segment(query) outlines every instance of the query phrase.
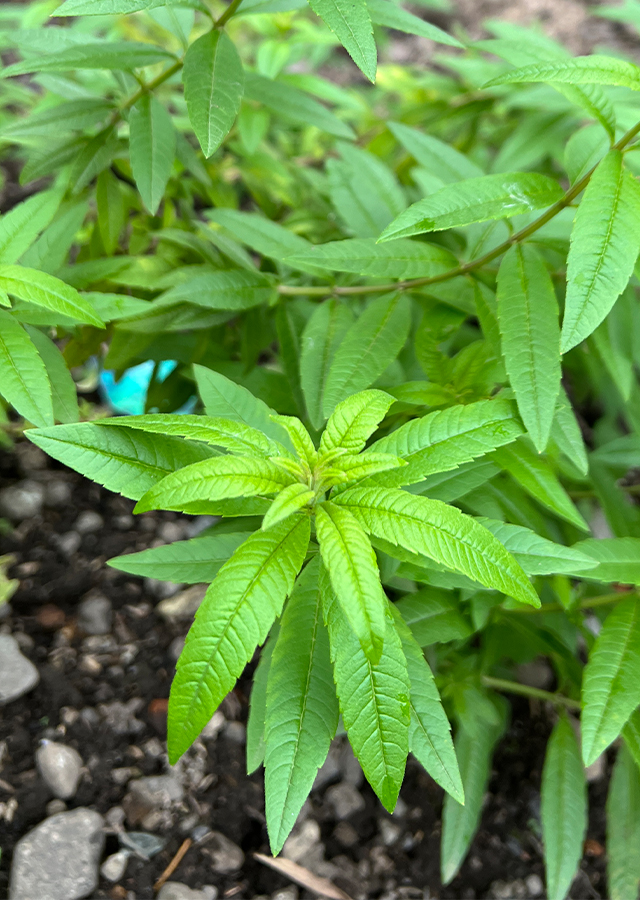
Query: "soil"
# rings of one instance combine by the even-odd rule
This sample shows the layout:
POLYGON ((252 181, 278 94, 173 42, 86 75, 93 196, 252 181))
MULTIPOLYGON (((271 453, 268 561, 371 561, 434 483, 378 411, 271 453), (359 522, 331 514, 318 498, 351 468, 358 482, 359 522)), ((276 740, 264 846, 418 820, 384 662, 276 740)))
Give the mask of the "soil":
MULTIPOLYGON (((0 710, 0 739, 7 747, 0 755, 0 802, 17 801, 11 822, 0 821, 0 897, 6 897, 12 850, 17 840, 46 817, 51 794, 35 769, 34 754, 42 738, 56 738, 78 749, 85 763, 84 775, 69 808, 87 805, 103 814, 122 803, 128 786, 114 782, 113 770, 128 766, 147 776, 167 771, 158 744, 164 739, 164 706, 174 669, 170 643, 186 632, 188 623, 169 624, 153 610, 157 600, 147 583, 104 566, 108 557, 157 544, 168 521, 185 527, 189 519, 165 512, 127 518, 133 505, 54 463, 26 443, 0 455, 0 489, 26 477, 41 481, 64 479, 73 487, 73 501, 26 521, 0 539, 0 554, 13 553, 16 561, 9 574, 22 582, 11 602, 12 616, 0 622, 3 631, 22 634, 21 647, 40 670, 40 683, 34 691, 0 710), (90 671, 85 662, 90 643, 77 626, 77 604, 94 587, 111 599, 115 622, 103 653, 94 653, 100 671, 90 671), (101 703, 136 700, 141 730, 134 735, 118 735, 99 714, 101 703), (58 536, 70 531, 82 510, 96 510, 105 522, 101 532, 83 535, 80 548, 69 560, 57 547, 58 536), (134 660, 122 652, 133 645, 137 651, 134 660)), ((354 898, 472 898, 525 896, 523 878, 543 874, 539 819, 540 775, 551 722, 545 709, 516 698, 510 729, 498 748, 480 829, 458 877, 444 889, 438 877, 442 792, 418 764, 410 761, 402 792, 402 815, 387 816, 366 783, 359 787, 366 806, 347 820, 358 835, 353 847, 344 845, 344 821, 340 828, 322 789, 312 793, 307 815, 318 822, 331 880, 354 898), (389 821, 398 825, 393 842, 383 840, 389 821)), ((125 875, 116 886, 102 879, 94 898, 153 898, 153 885, 174 855, 194 822, 221 831, 245 851, 246 863, 237 876, 212 875, 210 861, 198 845, 192 845, 172 878, 194 887, 216 884, 220 897, 252 898, 278 891, 291 883, 253 859, 252 852, 269 853, 265 827, 262 776, 245 776, 242 728, 225 726, 215 738, 201 741, 199 784, 191 788, 171 820, 158 829, 167 844, 150 863, 131 858, 125 875)), ((590 822, 584 858, 571 897, 606 897, 603 848, 606 776, 590 786, 590 822)), ((222 706, 227 721, 246 722, 250 679, 246 673, 222 706)), ((108 836, 106 854, 118 850, 116 835, 108 836)))

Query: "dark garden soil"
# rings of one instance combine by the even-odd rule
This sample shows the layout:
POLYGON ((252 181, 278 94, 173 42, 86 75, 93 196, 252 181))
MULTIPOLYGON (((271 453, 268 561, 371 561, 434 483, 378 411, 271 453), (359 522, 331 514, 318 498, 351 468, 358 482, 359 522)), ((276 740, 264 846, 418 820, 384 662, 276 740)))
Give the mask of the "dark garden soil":
MULTIPOLYGON (((0 538, 0 553, 16 556, 10 574, 21 582, 11 602, 12 614, 0 621, 0 631, 19 635, 21 650, 39 667, 40 683, 30 694, 0 709, 0 897, 6 897, 13 845, 46 817, 51 795, 35 768, 34 754, 42 738, 52 738, 77 748, 84 762, 83 778, 68 808, 87 806, 105 814, 124 803, 132 778, 165 773, 164 738, 166 700, 174 668, 175 640, 186 633, 188 622, 171 623, 154 612, 159 587, 104 566, 106 558, 188 534, 194 520, 165 513, 130 517, 132 505, 53 463, 25 442, 14 453, 0 452, 0 489, 27 478, 46 484, 63 482, 71 486, 71 501, 47 507, 0 538), (98 589, 110 599, 114 613, 111 634, 87 638, 77 625, 77 604, 90 591, 98 589), (81 535, 79 548, 69 555, 70 539, 82 511, 97 511, 103 520, 100 530, 81 535), (114 727, 114 702, 129 703, 131 727, 114 727)), ((313 794, 304 812, 319 825, 320 839, 305 859, 322 860, 316 868, 354 898, 441 898, 528 897, 540 892, 543 869, 539 831, 539 790, 544 751, 551 725, 546 709, 515 699, 511 726, 497 753, 480 828, 460 875, 444 889, 438 876, 442 791, 416 763, 409 763, 398 815, 388 816, 351 764, 349 778, 364 799, 364 808, 340 822, 327 798, 328 780, 313 794)), ((275 893, 291 883, 254 860, 252 852, 268 853, 261 774, 245 776, 243 739, 249 681, 246 675, 225 701, 218 728, 196 746, 182 775, 187 786, 184 799, 162 813, 153 829, 167 844, 151 862, 132 858, 122 879, 115 885, 102 879, 94 898, 153 898, 153 885, 194 826, 206 826, 222 833, 245 851, 245 864, 235 876, 214 873, 204 843, 192 845, 172 878, 191 886, 216 885, 220 897, 251 898, 275 893)), ((603 832, 607 775, 590 785, 591 817, 582 868, 572 890, 572 898, 605 897, 603 832)), ((105 856, 119 849, 115 831, 107 837, 105 856)), ((60 502, 60 489, 49 489, 54 502, 60 502)), ((334 782, 346 776, 335 769, 334 782)))

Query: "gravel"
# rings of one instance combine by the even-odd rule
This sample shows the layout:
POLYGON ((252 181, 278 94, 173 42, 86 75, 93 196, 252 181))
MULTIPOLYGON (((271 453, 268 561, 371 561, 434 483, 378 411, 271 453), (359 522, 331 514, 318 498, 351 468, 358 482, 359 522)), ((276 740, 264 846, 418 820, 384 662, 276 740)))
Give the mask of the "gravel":
POLYGON ((113 614, 111 601, 105 596, 99 592, 93 591, 88 594, 78 606, 78 625, 87 635, 105 635, 111 632, 113 614))
POLYGON ((83 761, 77 751, 71 747, 43 739, 42 744, 36 753, 36 765, 43 779, 56 798, 63 800, 70 799, 75 795, 80 778, 83 761))
POLYGON ((0 634, 0 707, 21 697, 33 689, 39 682, 39 673, 36 667, 21 653, 18 643, 12 635, 0 634))
POLYGON ((0 493, 0 514, 5 516, 14 522, 20 522, 32 517, 37 516, 41 513, 45 497, 45 490, 42 485, 35 481, 28 479, 3 489, 0 493))

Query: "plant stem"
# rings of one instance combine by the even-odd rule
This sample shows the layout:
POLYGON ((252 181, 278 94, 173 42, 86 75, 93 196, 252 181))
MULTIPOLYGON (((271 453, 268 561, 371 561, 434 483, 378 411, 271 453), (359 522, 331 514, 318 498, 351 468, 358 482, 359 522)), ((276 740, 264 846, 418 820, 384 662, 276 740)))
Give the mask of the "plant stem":
POLYGON ((241 4, 243 0, 233 0, 223 14, 215 21, 215 28, 219 28, 224 26, 229 19, 234 15, 241 4))
POLYGON ((569 709, 580 710, 581 706, 580 702, 556 693, 553 693, 508 680, 495 678, 488 676, 482 676, 482 683, 486 686, 503 692, 517 694, 563 706, 569 709))
MULTIPOLYGON (((510 249, 511 246, 524 240, 532 235, 572 203, 587 186, 597 167, 597 163, 565 193, 564 197, 554 204, 531 224, 509 236, 504 242, 484 255, 439 275, 376 285, 310 287, 300 286, 280 285, 277 291, 282 295, 331 296, 345 296, 408 290, 444 282, 460 276, 466 275, 494 260, 510 249)), ((612 146, 612 150, 623 150, 640 132, 640 121, 612 146)))

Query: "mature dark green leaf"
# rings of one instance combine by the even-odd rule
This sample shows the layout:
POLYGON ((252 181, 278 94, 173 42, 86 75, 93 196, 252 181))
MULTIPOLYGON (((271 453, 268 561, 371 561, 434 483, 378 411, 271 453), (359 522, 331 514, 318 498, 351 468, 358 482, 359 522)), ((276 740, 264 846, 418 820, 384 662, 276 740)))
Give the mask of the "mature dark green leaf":
POLYGON ((484 173, 481 168, 453 147, 434 137, 401 123, 391 122, 387 124, 391 132, 407 151, 412 155, 419 165, 424 167, 443 184, 448 184, 470 179, 483 177, 484 173))
POLYGON ((111 567, 137 576, 190 584, 212 582, 221 567, 238 547, 249 537, 250 532, 228 533, 213 533, 199 537, 113 558, 108 563, 111 567))
POLYGON ((486 527, 513 555, 528 575, 560 574, 565 573, 583 573, 590 578, 597 567, 596 561, 585 552, 581 552, 582 543, 570 548, 553 542, 524 527, 486 518, 479 518, 478 521, 486 527))
POLYGON ((627 537, 618 538, 588 539, 575 545, 575 549, 584 554, 597 563, 596 567, 585 573, 584 577, 607 583, 616 583, 640 585, 640 538, 627 537))
POLYGON ((154 305, 158 307, 178 305, 185 302, 210 309, 225 310, 243 310, 266 304, 273 294, 272 284, 261 273, 237 269, 232 270, 204 272, 197 274, 162 294, 154 305))
MULTIPOLYGON (((53 341, 45 334, 37 328, 26 326, 26 330, 41 358, 44 363, 51 389, 53 408, 53 416, 56 421, 66 424, 78 421, 79 415, 76 387, 61 352, 53 341)), ((46 393, 46 382, 41 389, 46 393)))
POLYGON ((246 75, 245 84, 245 96, 249 99, 260 102, 286 120, 306 126, 313 125, 328 133, 342 138, 351 139, 355 137, 351 128, 321 104, 302 91, 282 82, 272 80, 256 74, 252 73, 246 75))
POLYGON ((272 628, 268 639, 260 652, 260 659, 253 676, 253 680, 249 703, 249 710, 246 735, 246 764, 247 774, 251 775, 264 762, 265 748, 265 726, 267 699, 267 684, 273 651, 275 646, 280 625, 276 623, 272 628))
POLYGON ((627 900, 638 895, 640 884, 640 771, 627 747, 623 744, 618 752, 610 783, 606 806, 607 818, 607 869, 608 891, 611 900, 627 900))
POLYGON ((21 62, 15 63, 0 71, 0 77, 6 77, 37 72, 61 72, 83 69, 131 70, 173 59, 172 53, 151 44, 132 41, 106 41, 101 43, 89 43, 72 47, 56 52, 37 54, 21 62))
POLYGON ((173 164, 175 154, 176 138, 172 118, 166 109, 156 98, 145 93, 132 108, 129 115, 131 164, 135 180, 145 205, 151 214, 155 215, 163 197, 173 164))
POLYGON ((443 248, 421 242, 408 240, 399 240, 387 245, 377 245, 374 238, 354 238, 354 239, 330 242, 325 244, 311 245, 304 251, 288 258, 287 262, 295 267, 297 263, 314 266, 332 271, 347 272, 372 277, 407 279, 440 275, 456 267, 457 261, 453 255, 443 248))
POLYGON ((409 12, 390 0, 367 0, 367 5, 372 23, 406 33, 420 36, 439 43, 457 47, 464 47, 459 41, 436 26, 409 12))
POLYGON ((500 85, 527 82, 564 83, 573 85, 592 84, 625 86, 635 90, 640 90, 640 69, 635 65, 614 57, 591 55, 553 62, 531 65, 510 71, 493 79, 485 84, 485 88, 500 85))
POLYGON ((61 190, 54 189, 37 193, 17 205, 0 219, 0 264, 4 265, 16 263, 35 240, 38 235, 48 226, 59 208, 63 194, 61 190))
POLYGON ((15 265, 0 265, 0 289, 21 299, 61 314, 77 322, 87 323, 100 327, 104 324, 84 298, 74 289, 57 278, 37 270, 15 265))
POLYGON ((54 420, 51 387, 44 363, 34 344, 22 326, 7 312, 0 310, 0 393, 25 419, 40 427, 52 425, 54 420))
POLYGON ((422 648, 438 642, 445 642, 464 639, 471 635, 472 630, 467 620, 460 611, 460 606, 449 592, 443 592, 433 588, 426 588, 411 594, 406 595, 394 605, 410 629, 415 639, 422 648))
POLYGON ((314 11, 336 35, 356 64, 371 82, 375 82, 377 63, 376 45, 373 37, 371 20, 366 0, 309 0, 309 4, 314 11))
POLYGON ((335 353, 353 322, 353 315, 348 307, 338 300, 331 300, 318 305, 306 326, 301 340, 300 379, 310 421, 314 428, 319 429, 327 417, 323 414, 324 398, 327 379, 335 353))

